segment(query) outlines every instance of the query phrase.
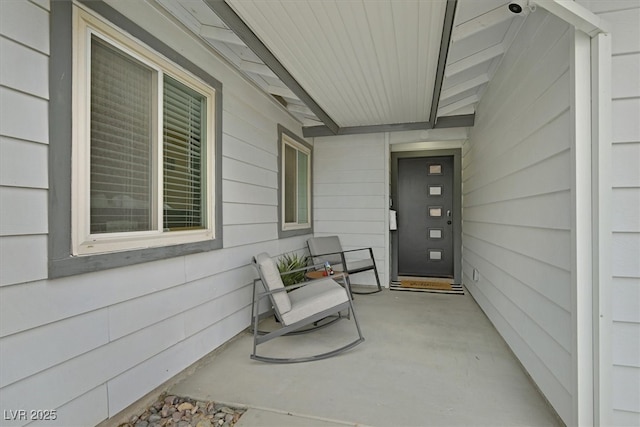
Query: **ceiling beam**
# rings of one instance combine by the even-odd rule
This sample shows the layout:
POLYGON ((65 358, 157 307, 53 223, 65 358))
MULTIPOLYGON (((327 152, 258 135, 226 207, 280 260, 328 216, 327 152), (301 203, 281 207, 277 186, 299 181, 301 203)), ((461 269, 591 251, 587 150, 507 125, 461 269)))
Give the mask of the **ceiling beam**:
POLYGON ((232 31, 228 29, 209 25, 202 24, 200 27, 200 36, 214 41, 218 41, 226 43, 246 47, 245 43, 232 31))
POLYGON ((293 113, 296 113, 304 115, 311 118, 315 118, 315 116, 311 110, 307 107, 303 105, 292 104, 288 104, 287 109, 293 113))
POLYGON ((263 88, 271 94, 294 99, 298 99, 297 97, 289 88, 285 87, 277 86, 273 85, 269 85, 263 88))
POLYGON ((322 124, 321 123, 321 122, 315 118, 310 118, 306 116, 295 116, 302 122, 302 126, 305 127, 314 127, 322 124))
MULTIPOLYGON (((411 123, 402 123, 392 124, 372 125, 341 127, 336 135, 347 135, 375 133, 416 130, 422 130, 431 129, 432 127, 429 122, 413 122, 411 123)), ((306 137, 330 136, 335 134, 325 126, 312 126, 310 127, 303 127, 303 136, 306 137)))
POLYGON ((515 16, 525 16, 529 13, 525 3, 522 14, 515 14, 509 10, 508 5, 505 4, 473 19, 456 26, 452 39, 453 42, 469 37, 481 31, 511 19, 515 16))
POLYGON ((204 0, 206 3, 231 30, 254 52, 301 101, 305 103, 324 124, 336 135, 340 128, 336 122, 324 111, 288 71, 230 6, 224 0, 204 0))
POLYGON ((430 113, 428 123, 434 124, 437 122, 438 110, 438 106, 440 99, 448 55, 454 23, 457 0, 447 0, 442 34, 437 68, 430 113))
POLYGON ((505 49, 503 44, 498 44, 457 61, 448 65, 445 71, 445 76, 449 77, 456 74, 490 60, 504 54, 505 49))
POLYGON ((438 109, 438 115, 441 116, 448 114, 468 105, 478 102, 480 98, 477 94, 470 96, 463 99, 447 105, 442 107, 438 109))
POLYGON ((587 9, 583 6, 577 3, 557 0, 531 0, 531 4, 539 6, 568 23, 574 26, 587 34, 592 38, 599 33, 610 33, 610 27, 607 22, 587 9))
MULTIPOLYGON (((426 130, 434 128, 429 122, 412 122, 408 123, 403 123, 359 126, 343 127, 339 129, 338 135, 348 135, 374 133, 407 131, 426 130)), ((473 126, 475 118, 475 114, 446 117, 439 118, 435 128, 467 127, 473 126), (443 123, 439 123, 442 119, 443 123)), ((330 136, 335 135, 325 126, 312 126, 308 127, 303 127, 303 137, 313 137, 330 136)))
POLYGON ((441 97, 441 101, 448 99, 454 96, 489 82, 489 75, 485 73, 474 78, 461 83, 450 88, 442 91, 441 97))
POLYGON ((267 77, 276 78, 277 77, 270 68, 263 64, 244 60, 241 60, 239 64, 240 69, 246 72, 256 74, 267 77))
POLYGON ((445 128, 468 127, 473 127, 475 120, 475 114, 469 114, 467 115, 463 115, 449 116, 439 117, 435 127, 435 129, 445 128))

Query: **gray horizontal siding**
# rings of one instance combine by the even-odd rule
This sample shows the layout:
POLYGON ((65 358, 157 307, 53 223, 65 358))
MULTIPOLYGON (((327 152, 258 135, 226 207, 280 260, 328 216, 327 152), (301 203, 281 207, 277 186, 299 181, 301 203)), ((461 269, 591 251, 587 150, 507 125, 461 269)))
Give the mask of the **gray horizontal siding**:
MULTIPOLYGON (((388 208, 385 193, 385 175, 386 171, 385 158, 385 133, 338 137, 314 138, 314 235, 319 236, 339 235, 343 249, 353 249, 372 246, 381 283, 386 283, 385 267, 387 258, 385 249, 386 219, 388 208)), ((375 285, 376 281, 372 271, 356 275, 351 283, 375 285)), ((358 253, 359 258, 364 254, 358 253)))
POLYGON ((48 159, 48 74, 49 30, 48 11, 40 5, 24 1, 7 1, 0 4, 0 124, 0 254, 0 286, 45 278, 47 274, 46 234, 48 230, 47 217, 48 159))
POLYGON ((571 257, 571 119, 569 111, 570 89, 569 72, 570 34, 568 25, 539 10, 529 16, 489 86, 477 110, 475 125, 463 150, 463 275, 465 284, 550 402, 566 423, 571 421, 572 394, 571 257), (479 281, 473 281, 473 270, 479 271, 479 281))
POLYGON ((304 249, 306 236, 277 240, 277 125, 281 123, 300 134, 300 125, 273 100, 266 97, 207 48, 190 37, 145 2, 108 2, 146 29, 223 82, 223 175, 224 249, 47 281, 48 99, 49 5, 47 1, 0 1, 0 61, 2 68, 0 87, 0 213, 0 291, 0 407, 14 409, 26 407, 57 409, 59 425, 94 425, 121 410, 237 334, 249 324, 251 284, 256 275, 249 263, 252 256, 261 251, 277 254, 304 249))

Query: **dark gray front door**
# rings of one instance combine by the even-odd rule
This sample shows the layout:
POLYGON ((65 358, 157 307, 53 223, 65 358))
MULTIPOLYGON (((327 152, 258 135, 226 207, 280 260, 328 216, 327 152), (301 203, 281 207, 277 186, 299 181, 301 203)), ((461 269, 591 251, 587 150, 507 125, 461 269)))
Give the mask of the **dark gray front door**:
POLYGON ((398 275, 442 277, 453 277, 453 227, 452 223, 453 201, 453 156, 440 157, 400 158, 398 165, 398 197, 397 204, 398 226, 398 275))

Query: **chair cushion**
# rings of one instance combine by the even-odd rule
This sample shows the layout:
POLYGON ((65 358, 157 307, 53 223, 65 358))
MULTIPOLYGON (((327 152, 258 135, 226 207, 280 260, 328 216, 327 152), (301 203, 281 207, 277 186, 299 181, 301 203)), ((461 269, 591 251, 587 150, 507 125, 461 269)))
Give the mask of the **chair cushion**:
POLYGON ((292 306, 291 310, 283 315, 282 319, 285 325, 289 325, 313 315, 348 301, 349 298, 345 289, 332 279, 327 278, 312 281, 307 285, 297 289, 289 293, 292 306))
POLYGON ((315 237, 308 240, 309 253, 316 258, 314 260, 314 264, 321 263, 328 261, 332 264, 338 264, 342 263, 340 254, 318 257, 314 256, 317 255, 342 252, 342 248, 338 236, 329 236, 325 237, 315 237))
MULTIPOLYGON (((274 260, 266 253, 260 253, 255 258, 258 266, 261 272, 262 278, 265 286, 268 291, 272 291, 284 288, 280 273, 274 260)), ((278 292, 271 295, 273 303, 277 308, 281 315, 282 315, 290 311, 292 307, 291 301, 287 292, 278 292)))

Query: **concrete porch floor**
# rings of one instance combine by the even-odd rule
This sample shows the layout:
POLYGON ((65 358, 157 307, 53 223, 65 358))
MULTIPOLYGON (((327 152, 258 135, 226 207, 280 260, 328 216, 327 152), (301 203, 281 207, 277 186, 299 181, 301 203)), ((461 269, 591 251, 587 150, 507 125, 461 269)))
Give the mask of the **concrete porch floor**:
MULTIPOLYGON (((355 309, 366 341, 355 348, 334 358, 313 362, 282 365, 269 364, 251 360, 252 338, 247 332, 212 354, 191 376, 171 388, 170 393, 194 398, 242 405, 249 408, 239 421, 238 427, 265 426, 326 426, 349 425, 388 426, 556 426, 562 424, 532 383, 497 332, 468 293, 463 296, 412 292, 383 290, 380 294, 355 297, 355 309)), ((279 356, 298 355, 301 350, 312 354, 352 340, 356 335, 353 321, 342 320, 326 328, 306 335, 278 338, 262 345, 265 354, 279 356)))

